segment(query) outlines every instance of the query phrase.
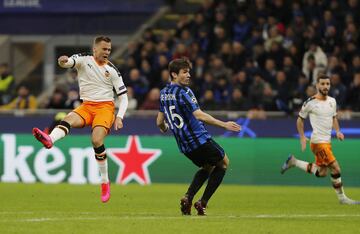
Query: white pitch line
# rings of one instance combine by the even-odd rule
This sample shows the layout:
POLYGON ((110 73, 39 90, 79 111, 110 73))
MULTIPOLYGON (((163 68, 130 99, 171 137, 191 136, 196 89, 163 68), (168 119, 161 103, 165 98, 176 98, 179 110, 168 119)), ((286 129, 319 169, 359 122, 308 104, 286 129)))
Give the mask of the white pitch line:
POLYGON ((107 216, 81 217, 59 218, 40 217, 28 218, 4 219, 0 219, 0 223, 15 222, 47 222, 70 221, 76 221, 99 220, 105 220, 103 219, 112 220, 163 220, 192 219, 206 218, 207 219, 217 219, 221 218, 234 219, 291 219, 314 218, 347 218, 351 217, 360 218, 360 214, 306 214, 280 214, 276 215, 272 214, 261 214, 257 215, 226 215, 222 216, 218 215, 202 217, 196 216, 185 217, 183 216, 163 216, 159 215, 153 216, 107 216))

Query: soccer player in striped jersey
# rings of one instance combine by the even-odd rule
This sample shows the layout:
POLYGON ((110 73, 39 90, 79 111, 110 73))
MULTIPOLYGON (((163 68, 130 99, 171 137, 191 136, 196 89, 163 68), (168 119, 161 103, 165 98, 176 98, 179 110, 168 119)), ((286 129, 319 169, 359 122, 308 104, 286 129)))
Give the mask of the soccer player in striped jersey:
POLYGON ((191 64, 189 60, 185 58, 172 60, 169 64, 169 71, 171 79, 171 83, 161 90, 160 99, 160 110, 157 117, 157 125, 162 133, 166 132, 170 128, 177 142, 180 151, 196 165, 201 168, 196 173, 185 195, 180 202, 181 211, 183 215, 191 215, 192 200, 207 179, 208 183, 200 200, 194 203, 194 206, 197 211, 198 215, 205 215, 205 209, 210 198, 221 183, 229 164, 229 160, 222 147, 215 142, 204 126, 204 123, 224 128, 224 129, 237 132, 241 130, 241 126, 232 121, 224 122, 215 118, 201 110, 195 97, 191 89, 188 87, 190 83, 190 74, 191 64))
POLYGON ((311 125, 313 129, 310 142, 311 142, 310 146, 312 151, 315 156, 315 163, 309 163, 298 159, 291 154, 283 165, 281 169, 282 174, 289 169, 293 167, 296 167, 317 177, 326 177, 328 168, 330 170, 332 185, 337 195, 340 204, 347 204, 351 205, 356 204, 360 204, 360 202, 349 199, 345 194, 341 178, 341 171, 340 166, 335 157, 332 151, 331 142, 331 133, 332 129, 335 129, 337 138, 342 141, 344 137, 343 133, 340 131, 340 127, 336 115, 337 115, 336 100, 328 95, 330 88, 330 78, 323 74, 319 74, 317 78, 317 82, 316 86, 317 90, 317 94, 305 101, 302 107, 297 120, 297 129, 299 133, 302 152, 306 149, 306 142, 309 140, 305 137, 304 130, 304 120, 309 116, 311 125))
POLYGON ((114 122, 114 129, 119 131, 123 126, 122 120, 128 105, 127 90, 123 82, 121 75, 114 65, 108 60, 111 50, 111 41, 110 37, 100 36, 94 39, 92 54, 77 54, 70 57, 66 56, 62 56, 58 58, 58 63, 61 68, 76 68, 78 72, 80 93, 80 98, 83 102, 82 104, 67 115, 53 130, 49 135, 37 128, 33 128, 33 134, 37 140, 41 142, 46 148, 51 148, 56 141, 66 136, 69 132, 71 127, 80 128, 90 125, 92 126, 92 133, 91 138, 96 160, 97 160, 101 177, 101 202, 107 202, 110 198, 110 184, 108 176, 107 156, 104 144, 104 139, 109 132, 114 122), (114 91, 118 97, 120 104, 118 113, 115 118, 114 91))

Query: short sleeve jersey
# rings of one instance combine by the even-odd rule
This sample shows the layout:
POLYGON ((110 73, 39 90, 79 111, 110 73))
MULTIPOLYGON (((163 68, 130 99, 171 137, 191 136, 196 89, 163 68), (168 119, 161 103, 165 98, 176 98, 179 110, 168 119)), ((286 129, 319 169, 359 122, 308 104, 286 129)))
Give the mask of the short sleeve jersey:
POLYGON ((333 117, 337 115, 336 109, 337 109, 336 105, 336 101, 334 98, 327 96, 326 100, 319 100, 314 97, 310 97, 307 101, 305 101, 299 113, 300 118, 306 119, 309 115, 311 125, 313 130, 311 137, 311 143, 330 143, 331 139, 331 133, 333 125, 333 117))
POLYGON ((160 112, 164 113, 166 117, 166 120, 177 142, 179 148, 182 153, 188 153, 196 149, 212 137, 205 128, 203 123, 195 118, 193 112, 199 109, 199 106, 195 96, 190 88, 180 86, 176 84, 170 84, 160 91, 160 112))
POLYGON ((78 76, 80 95, 80 99, 87 101, 92 101, 96 102, 105 101, 113 101, 114 97, 113 90, 119 96, 127 92, 127 90, 123 82, 122 76, 115 66, 110 62, 103 65, 99 65, 91 54, 75 54, 70 57, 74 62, 73 68, 75 67, 78 72, 78 76))

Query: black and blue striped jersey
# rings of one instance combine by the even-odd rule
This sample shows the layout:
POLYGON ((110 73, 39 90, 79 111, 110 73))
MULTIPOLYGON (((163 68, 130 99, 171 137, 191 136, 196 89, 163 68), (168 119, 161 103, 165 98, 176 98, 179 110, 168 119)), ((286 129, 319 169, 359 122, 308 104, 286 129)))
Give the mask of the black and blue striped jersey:
POLYGON ((194 114, 192 113, 200 108, 195 97, 191 89, 187 87, 183 87, 177 84, 172 83, 163 88, 160 93, 160 112, 164 113, 168 124, 176 139, 179 148, 182 153, 188 153, 196 149, 201 145, 207 142, 207 140, 211 138, 211 136, 206 129, 203 123, 195 118, 194 114))

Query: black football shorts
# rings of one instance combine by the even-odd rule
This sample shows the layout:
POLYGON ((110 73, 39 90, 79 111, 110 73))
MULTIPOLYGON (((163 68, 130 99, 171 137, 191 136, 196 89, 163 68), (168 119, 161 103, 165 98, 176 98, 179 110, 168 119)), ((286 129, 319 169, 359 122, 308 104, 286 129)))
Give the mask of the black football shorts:
POLYGON ((190 159, 193 163, 199 167, 201 167, 205 165, 210 165, 215 166, 219 161, 223 160, 225 153, 222 147, 215 142, 211 137, 208 141, 196 149, 188 153, 185 153, 186 157, 190 159))

